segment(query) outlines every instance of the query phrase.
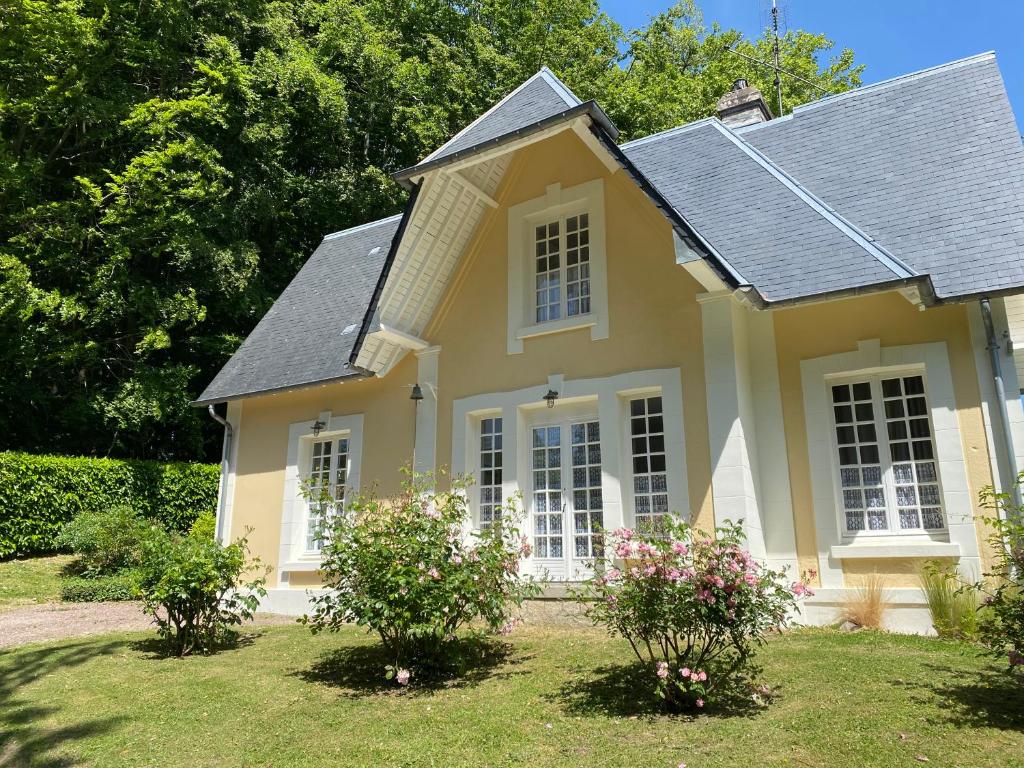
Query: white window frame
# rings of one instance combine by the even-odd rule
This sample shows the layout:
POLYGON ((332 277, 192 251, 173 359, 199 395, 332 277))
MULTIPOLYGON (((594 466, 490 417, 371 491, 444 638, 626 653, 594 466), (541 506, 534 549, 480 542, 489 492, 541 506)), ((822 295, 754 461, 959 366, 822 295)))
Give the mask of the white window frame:
POLYGON ((484 470, 482 463, 483 450, 481 446, 483 422, 488 419, 502 419, 502 429, 500 433, 502 440, 502 468, 503 483, 489 485, 498 495, 498 500, 490 502, 496 507, 495 511, 503 510, 506 498, 504 490, 504 476, 509 458, 506 447, 506 432, 507 426, 499 409, 475 414, 472 419, 473 427, 472 458, 466 469, 473 474, 475 481, 470 493, 470 502, 473 524, 476 529, 483 529, 486 524, 481 515, 483 487, 482 474, 484 470))
MULTIPOLYGON (((309 439, 300 452, 306 460, 302 481, 307 484, 312 478, 312 465, 316 458, 316 445, 331 445, 329 469, 327 471, 327 492, 331 499, 330 506, 334 507, 329 514, 336 514, 343 512, 352 495, 351 487, 348 481, 351 451, 351 434, 348 430, 328 433, 323 432, 309 439), (336 498, 337 486, 337 475, 339 468, 339 457, 345 455, 345 469, 344 492, 341 498, 336 498), (346 450, 342 452, 339 447, 345 440, 346 450)), ((319 556, 322 547, 311 545, 314 522, 314 502, 305 497, 305 513, 304 556, 319 556)), ((309 491, 314 491, 311 485, 309 491)))
POLYGON ((349 442, 346 500, 359 491, 362 457, 363 428, 364 414, 333 416, 328 410, 289 425, 287 459, 285 475, 278 571, 280 580, 286 583, 289 572, 318 570, 322 553, 306 549, 306 538, 309 522, 309 505, 303 495, 303 482, 308 479, 314 442, 345 437, 349 442), (324 426, 318 435, 314 436, 311 428, 314 421, 320 421, 324 426))
MULTIPOLYGON (((644 401, 656 397, 661 399, 662 436, 664 448, 661 454, 665 456, 666 467, 664 473, 668 482, 670 460, 669 429, 665 414, 665 399, 660 388, 630 393, 622 397, 621 401, 623 428, 623 453, 626 481, 622 486, 624 495, 628 495, 629 502, 625 505, 629 512, 628 525, 634 529, 639 527, 637 506, 636 475, 634 467, 632 420, 632 402, 640 400, 644 401)), ((666 487, 664 492, 659 491, 656 495, 666 495, 668 507, 663 513, 655 512, 653 508, 655 492, 651 489, 639 494, 649 497, 652 506, 649 512, 638 513, 652 518, 662 514, 667 519, 679 519, 681 510, 674 509, 666 487)), ((646 455, 649 461, 652 454, 649 447, 646 455)), ((649 470, 647 473, 649 481, 653 473, 649 470)), ((644 437, 649 440, 650 433, 645 433, 644 437)), ((645 419, 649 418, 645 405, 645 419)))
POLYGON ((592 340, 609 338, 605 230, 604 180, 597 179, 564 189, 557 183, 548 186, 545 195, 508 208, 508 305, 507 350, 509 354, 522 353, 525 339, 559 332, 590 328, 592 340), (561 263, 560 272, 562 276, 561 291, 562 317, 556 320, 536 322, 536 286, 535 227, 560 220, 561 263), (589 215, 590 313, 566 316, 568 304, 565 274, 565 218, 582 213, 589 215))
MULTIPOLYGON (((937 452, 928 378, 923 366, 885 368, 868 373, 827 376, 828 400, 832 407, 832 387, 867 382, 871 387, 873 417, 885 503, 887 528, 883 530, 875 529, 849 530, 846 525, 846 517, 837 432, 837 426, 833 407, 828 408, 832 433, 832 460, 838 527, 844 540, 853 541, 862 538, 889 537, 903 537, 919 535, 945 537, 947 533, 946 514, 942 491, 942 481, 937 452), (901 528, 893 464, 916 463, 914 459, 904 462, 892 460, 881 382, 886 379, 897 378, 901 380, 907 377, 922 377, 924 387, 924 397, 929 406, 925 416, 928 421, 933 454, 932 462, 936 469, 936 481, 925 485, 937 485, 939 490, 939 507, 944 525, 938 528, 901 528)), ((915 482, 913 486, 917 492, 919 484, 915 482)), ((929 505, 918 503, 918 508, 929 505)))
POLYGON ((882 347, 878 339, 860 340, 855 350, 801 361, 801 382, 820 578, 824 588, 843 588, 845 583, 842 561, 848 559, 919 558, 959 558, 959 568, 965 576, 981 572, 980 553, 974 518, 974 490, 968 486, 964 446, 960 430, 950 360, 946 343, 942 342, 882 347), (924 369, 946 531, 934 533, 916 532, 899 535, 859 535, 852 540, 842 534, 833 466, 833 423, 831 417, 830 378, 889 372, 909 368, 924 369))

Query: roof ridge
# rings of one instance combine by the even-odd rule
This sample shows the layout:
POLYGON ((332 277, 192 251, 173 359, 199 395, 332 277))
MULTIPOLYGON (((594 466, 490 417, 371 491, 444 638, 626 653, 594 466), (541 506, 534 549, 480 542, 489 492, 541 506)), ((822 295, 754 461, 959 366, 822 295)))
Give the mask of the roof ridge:
POLYGON ((893 255, 806 188, 757 149, 718 120, 713 118, 712 124, 725 136, 805 203, 899 278, 906 278, 918 276, 917 272, 893 255))
POLYGON ((646 143, 675 135, 695 129, 718 119, 715 117, 707 117, 678 126, 624 143, 618 146, 624 150, 630 147, 640 146, 646 143))
POLYGON ((811 102, 794 107, 792 114, 796 114, 854 96, 869 93, 889 87, 965 66, 988 59, 994 59, 996 53, 992 50, 984 52, 901 75, 896 76, 839 93, 826 96, 811 102))
POLYGON ((325 235, 322 239, 324 241, 370 228, 401 218, 403 214, 399 213, 391 216, 369 222, 325 235))
POLYGON ((571 108, 583 103, 544 65, 536 73, 524 81, 459 131, 439 147, 422 159, 415 165, 421 165, 428 162, 441 153, 450 145, 493 113, 531 83, 540 78, 571 108), (576 99, 575 103, 570 99, 576 99))

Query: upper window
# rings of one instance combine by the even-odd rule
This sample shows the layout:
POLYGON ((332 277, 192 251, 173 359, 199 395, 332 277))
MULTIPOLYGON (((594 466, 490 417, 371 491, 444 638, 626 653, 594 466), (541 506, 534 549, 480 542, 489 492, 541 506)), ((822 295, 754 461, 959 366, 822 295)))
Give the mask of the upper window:
POLYGON ((343 509, 348 483, 349 455, 349 437, 341 437, 314 441, 312 445, 309 479, 309 500, 306 533, 306 551, 318 553, 325 539, 325 534, 330 515, 343 509))
POLYGON ((838 461, 838 480, 845 530, 849 536, 863 531, 871 533, 938 531, 945 528, 934 443, 923 375, 866 376, 831 386, 835 448, 838 461))
POLYGON ((546 195, 509 208, 508 290, 508 352, 522 352, 524 340, 535 336, 589 327, 592 339, 608 338, 607 295, 604 232, 603 180, 598 179, 563 190, 559 184, 549 186, 546 195))
POLYGON ((535 318, 538 323, 590 313, 591 307, 589 214, 581 213, 536 226, 534 234, 536 291, 535 318))

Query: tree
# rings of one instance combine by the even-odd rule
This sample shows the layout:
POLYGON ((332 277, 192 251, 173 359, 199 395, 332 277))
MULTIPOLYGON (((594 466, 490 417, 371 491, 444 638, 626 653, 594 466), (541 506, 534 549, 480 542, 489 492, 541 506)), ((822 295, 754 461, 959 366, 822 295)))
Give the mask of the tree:
MULTIPOLYGON (((189 406, 325 234, 400 210, 404 196, 389 175, 427 154, 545 63, 584 98, 597 98, 630 138, 713 113, 714 100, 741 74, 770 94, 769 75, 725 50, 730 46, 765 59, 767 39, 746 43, 734 32, 705 27, 693 0, 683 2, 627 35, 591 0, 164 0, 159 3, 119 0, 8 0, 0 14, 0 363, 3 367, 0 448, 152 458, 194 458, 216 455, 216 426, 189 406)), ((856 85, 860 71, 846 50, 821 72, 816 59, 832 47, 825 37, 795 32, 783 40, 783 65, 832 91, 856 85)), ((787 78, 786 105, 808 99, 810 90, 787 78)))

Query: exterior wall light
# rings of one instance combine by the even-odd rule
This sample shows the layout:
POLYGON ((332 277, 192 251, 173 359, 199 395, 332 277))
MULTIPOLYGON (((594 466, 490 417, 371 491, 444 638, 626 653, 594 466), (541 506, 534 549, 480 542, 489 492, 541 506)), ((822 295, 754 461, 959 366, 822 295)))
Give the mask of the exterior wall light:
POLYGON ((417 403, 425 399, 420 385, 417 383, 413 385, 412 390, 409 398, 417 403))
POLYGON ((543 398, 546 402, 549 409, 554 408, 555 402, 559 396, 558 392, 549 389, 543 398))
POLYGON ((318 419, 313 422, 311 429, 314 437, 317 437, 326 425, 324 422, 318 419))

